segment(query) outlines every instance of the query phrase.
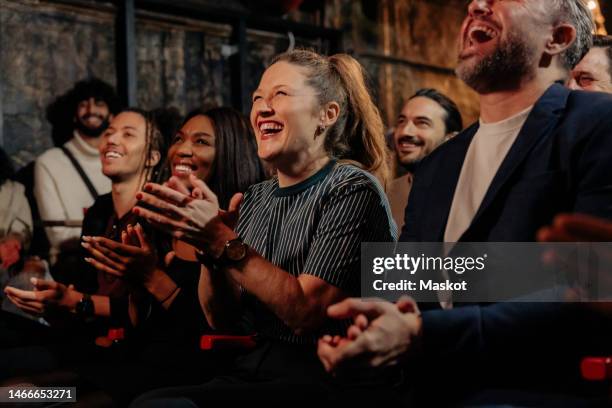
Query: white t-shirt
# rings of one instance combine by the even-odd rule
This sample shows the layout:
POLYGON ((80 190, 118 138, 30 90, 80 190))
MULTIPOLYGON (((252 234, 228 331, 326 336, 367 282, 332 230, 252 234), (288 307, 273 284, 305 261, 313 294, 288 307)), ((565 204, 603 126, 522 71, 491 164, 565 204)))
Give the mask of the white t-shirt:
POLYGON ((468 149, 461 171, 453 199, 444 237, 444 242, 457 242, 469 227, 484 198, 494 177, 518 135, 533 107, 533 105, 523 111, 505 120, 494 123, 484 123, 480 120, 480 126, 473 138, 468 149))

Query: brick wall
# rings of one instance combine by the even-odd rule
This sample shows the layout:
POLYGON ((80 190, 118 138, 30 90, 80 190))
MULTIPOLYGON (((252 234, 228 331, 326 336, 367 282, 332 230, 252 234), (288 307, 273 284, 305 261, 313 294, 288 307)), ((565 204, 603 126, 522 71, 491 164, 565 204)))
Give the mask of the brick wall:
MULTIPOLYGON (((95 75, 115 85, 115 60, 114 7, 109 3, 85 2, 83 6, 68 6, 41 0, 0 0, 0 47, 1 133, 3 146, 20 168, 52 145, 51 128, 46 118, 46 108, 77 81, 95 75)), ((371 76, 373 89, 386 123, 392 125, 403 99, 422 87, 435 87, 451 96, 460 106, 466 123, 476 118, 478 110, 475 94, 454 77, 452 72, 455 62, 455 38, 465 11, 461 0, 360 0, 326 0, 325 25, 343 30, 345 49, 359 58, 371 76)), ((231 100, 230 73, 227 53, 231 28, 225 25, 186 19, 165 19, 157 15, 139 14, 137 21, 136 43, 138 84, 137 97, 139 106, 149 109, 161 106, 175 106, 183 113, 200 106, 227 105, 231 100)), ((289 41, 286 35, 248 31, 248 92, 254 89, 266 65, 275 54, 287 48, 289 41)), ((287 17, 294 20, 317 23, 317 15, 295 11, 287 17)), ((230 8, 243 8, 241 1, 223 1, 230 8)), ((296 43, 317 46, 299 38, 296 43)))

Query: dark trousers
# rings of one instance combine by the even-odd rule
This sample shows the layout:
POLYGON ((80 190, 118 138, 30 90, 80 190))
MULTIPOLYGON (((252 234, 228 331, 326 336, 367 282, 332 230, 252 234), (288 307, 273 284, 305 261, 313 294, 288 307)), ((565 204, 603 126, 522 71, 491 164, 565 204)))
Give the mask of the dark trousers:
POLYGON ((337 406, 349 400, 362 404, 367 402, 386 403, 396 403, 404 398, 401 389, 401 378, 396 371, 358 381, 354 378, 349 382, 340 381, 326 373, 317 357, 315 346, 298 346, 269 341, 261 344, 252 352, 238 359, 234 372, 230 375, 218 377, 202 385, 182 387, 173 387, 155 390, 142 395, 132 403, 131 408, 152 407, 191 407, 196 406, 215 407, 241 404, 275 406, 337 406))
POLYGON ((28 319, 21 316, 0 310, 0 349, 25 346, 39 344, 45 344, 52 341, 53 334, 51 329, 33 320, 28 319))

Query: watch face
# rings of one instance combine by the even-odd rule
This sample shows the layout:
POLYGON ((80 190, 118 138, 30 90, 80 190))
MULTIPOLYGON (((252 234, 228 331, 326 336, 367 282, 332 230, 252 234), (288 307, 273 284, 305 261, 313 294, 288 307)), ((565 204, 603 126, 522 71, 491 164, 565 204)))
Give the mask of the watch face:
POLYGON ((246 257, 247 251, 247 247, 241 240, 237 239, 228 242, 226 246, 226 255, 228 259, 235 262, 240 261, 246 257))

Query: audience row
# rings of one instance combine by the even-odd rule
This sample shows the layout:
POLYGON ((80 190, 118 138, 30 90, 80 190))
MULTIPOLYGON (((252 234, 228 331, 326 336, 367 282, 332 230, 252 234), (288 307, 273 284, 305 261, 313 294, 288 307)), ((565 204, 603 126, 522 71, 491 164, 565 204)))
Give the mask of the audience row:
POLYGON ((274 58, 253 94, 250 120, 229 107, 194 111, 176 126, 163 110, 119 109, 113 89, 97 79, 79 82, 73 91, 74 135, 65 145, 45 152, 35 163, 33 195, 50 244, 48 260, 23 260, 34 229, 23 186, 11 180, 10 167, 2 168, 0 198, 1 255, 6 298, 0 320, 0 379, 3 385, 77 386, 80 404, 103 406, 190 406, 289 401, 298 405, 378 402, 469 405, 582 402, 607 394, 592 394, 578 378, 578 362, 586 355, 610 353, 609 310, 587 304, 517 302, 475 305, 458 304, 440 294, 440 303, 423 305, 403 296, 394 303, 360 299, 361 242, 503 242, 611 240, 612 231, 612 138, 612 96, 607 94, 612 76, 608 38, 591 36, 593 26, 588 8, 579 0, 513 2, 472 0, 461 32, 457 75, 480 95, 480 120, 466 129, 455 102, 435 89, 421 89, 405 101, 389 141, 385 141, 383 122, 367 88, 363 66, 346 54, 324 56, 308 50, 292 50, 274 58), (501 387, 514 391, 486 392, 501 387))

